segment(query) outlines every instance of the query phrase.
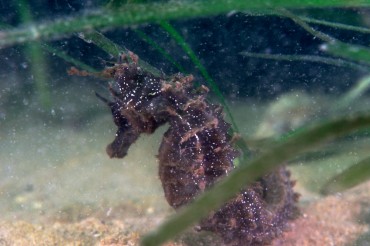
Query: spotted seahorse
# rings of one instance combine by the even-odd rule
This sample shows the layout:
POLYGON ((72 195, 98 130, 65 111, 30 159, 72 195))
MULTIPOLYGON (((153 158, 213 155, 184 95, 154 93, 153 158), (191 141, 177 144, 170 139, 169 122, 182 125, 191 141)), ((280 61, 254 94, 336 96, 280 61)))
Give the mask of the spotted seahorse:
MULTIPOLYGON (((175 75, 168 79, 161 78, 143 70, 138 64, 138 57, 130 52, 130 56, 123 57, 122 62, 105 70, 103 74, 114 79, 114 85, 109 88, 114 100, 109 101, 97 95, 110 106, 114 121, 118 128, 114 141, 108 145, 106 151, 111 158, 123 158, 131 145, 143 133, 151 134, 161 125, 168 123, 169 128, 164 135, 159 150, 158 158, 159 164, 159 175, 167 201, 173 208, 177 209, 193 201, 196 196, 212 186, 235 168, 233 162, 240 153, 232 146, 231 137, 228 133, 230 126, 224 119, 221 106, 209 103, 206 99, 208 88, 204 86, 194 89, 192 76, 175 75)), ((292 189, 293 183, 290 179, 290 173, 283 167, 279 167, 244 189, 219 209, 211 213, 207 218, 202 220, 197 229, 211 231, 220 235, 226 245, 261 245, 268 244, 286 228, 287 222, 297 214, 297 195, 292 189)))

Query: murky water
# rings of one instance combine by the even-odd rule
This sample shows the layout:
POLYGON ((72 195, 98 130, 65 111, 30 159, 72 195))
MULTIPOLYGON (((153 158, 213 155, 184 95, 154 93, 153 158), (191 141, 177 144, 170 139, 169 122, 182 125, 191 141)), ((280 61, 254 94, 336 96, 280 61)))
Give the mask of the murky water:
MULTIPOLYGON (((107 144, 113 141, 116 131, 109 108, 95 96, 95 91, 109 98, 108 81, 96 75, 88 77, 68 76, 66 71, 74 64, 58 56, 58 52, 64 52, 100 71, 120 60, 103 52, 92 43, 87 43, 75 36, 67 36, 51 41, 38 41, 59 49, 56 53, 41 48, 37 54, 30 52, 31 46, 10 46, 0 50, 0 198, 0 245, 138 245, 142 235, 156 228, 176 211, 167 204, 159 178, 157 154, 164 132, 169 128, 168 124, 161 127, 152 135, 144 134, 130 147, 128 154, 124 159, 110 159, 105 150, 107 144)), ((330 118, 366 111, 370 104, 365 89, 359 94, 348 94, 367 73, 368 65, 358 62, 359 68, 307 61, 268 60, 240 55, 245 51, 266 54, 296 54, 323 55, 320 46, 323 42, 313 38, 294 24, 279 17, 248 16, 231 13, 227 16, 173 22, 175 26, 184 37, 221 90, 238 127, 250 150, 250 158, 254 157, 271 147, 269 140, 300 127, 330 118)), ((370 245, 370 185, 369 181, 346 191, 327 196, 321 195, 320 190, 330 178, 369 155, 370 139, 365 131, 315 149, 290 161, 287 165, 297 183, 294 189, 301 194, 299 204, 301 215, 289 223, 288 230, 271 243, 275 245, 370 245)), ((118 28, 106 32, 107 37, 132 51, 164 73, 171 74, 180 71, 155 46, 131 29, 118 28)), ((195 80, 210 87, 209 101, 218 105, 221 99, 199 71, 196 62, 190 60, 177 43, 157 25, 146 25, 138 29, 167 50, 186 72, 194 74, 195 80)), ((167 245, 222 245, 221 239, 215 234, 190 230, 167 245)), ((3 7, 0 3, 0 13, 4 14, 3 23, 16 23, 15 6, 3 7)), ((354 36, 330 29, 330 34, 343 35, 344 42, 356 38, 361 45, 367 36, 354 36)), ((354 13, 363 26, 369 25, 367 15, 356 11, 345 14, 349 19, 354 13)), ((50 17, 41 10, 38 17, 50 17)), ((67 12, 72 6, 59 8, 67 12)))

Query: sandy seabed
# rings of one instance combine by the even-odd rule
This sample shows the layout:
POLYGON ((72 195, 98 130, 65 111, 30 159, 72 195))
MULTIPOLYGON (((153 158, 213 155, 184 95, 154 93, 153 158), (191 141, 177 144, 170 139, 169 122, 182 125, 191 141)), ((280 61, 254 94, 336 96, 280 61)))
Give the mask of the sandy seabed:
MULTIPOLYGON (((155 135, 142 137, 131 148, 128 156, 122 160, 111 160, 105 153, 105 147, 113 138, 115 130, 109 114, 89 122, 87 126, 81 128, 46 125, 39 120, 26 125, 21 122, 8 125, 7 130, 0 133, 1 142, 8 144, 0 146, 0 245, 139 245, 140 237, 157 226, 174 212, 165 201, 157 173, 157 165, 155 157, 165 127, 160 129, 155 135)), ((299 172, 292 166, 293 175, 297 180, 297 189, 301 196, 302 216, 290 224, 290 230, 274 241, 272 245, 370 245, 370 182, 366 183, 340 194, 322 197, 306 188, 306 183, 300 181, 299 172)), ((219 239, 210 233, 197 233, 190 228, 185 234, 166 245, 221 245, 219 239)))

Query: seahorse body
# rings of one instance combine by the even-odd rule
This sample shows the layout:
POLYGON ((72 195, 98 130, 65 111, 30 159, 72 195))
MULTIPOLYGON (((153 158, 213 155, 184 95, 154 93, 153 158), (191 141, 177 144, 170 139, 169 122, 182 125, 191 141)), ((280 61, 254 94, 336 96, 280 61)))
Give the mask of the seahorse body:
MULTIPOLYGON (((198 195, 234 169, 233 160, 240 154, 230 145, 231 137, 227 132, 230 126, 223 120, 222 107, 208 103, 205 99, 208 90, 204 85, 196 91, 192 86, 193 76, 186 77, 178 75, 168 80, 162 79, 142 70, 137 64, 138 58, 131 53, 132 63, 124 62, 106 70, 104 74, 110 74, 115 80, 115 86, 109 88, 115 101, 107 103, 111 109, 115 123, 118 128, 115 140, 107 146, 107 152, 110 157, 122 158, 126 155, 129 147, 138 138, 141 133, 152 133, 161 125, 169 122, 169 128, 164 135, 158 154, 159 164, 159 174, 167 201, 170 205, 176 209, 190 202, 198 195)), ((289 173, 283 166, 263 177, 252 185, 247 187, 220 209, 215 211, 200 223, 199 228, 203 230, 213 231, 221 236, 227 245, 265 245, 282 232, 286 225, 287 221, 295 216, 297 211, 296 203, 298 195, 292 191, 293 184, 290 180, 289 173)))

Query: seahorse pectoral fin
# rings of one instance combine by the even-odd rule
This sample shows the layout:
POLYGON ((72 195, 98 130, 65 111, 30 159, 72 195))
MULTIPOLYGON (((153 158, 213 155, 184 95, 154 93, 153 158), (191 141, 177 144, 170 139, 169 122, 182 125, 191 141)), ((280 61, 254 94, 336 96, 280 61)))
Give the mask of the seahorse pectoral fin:
POLYGON ((106 151, 110 158, 122 158, 126 156, 129 148, 137 139, 139 137, 139 133, 138 132, 133 130, 131 127, 126 126, 124 127, 120 127, 117 132, 114 141, 107 146, 106 151))

